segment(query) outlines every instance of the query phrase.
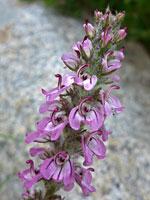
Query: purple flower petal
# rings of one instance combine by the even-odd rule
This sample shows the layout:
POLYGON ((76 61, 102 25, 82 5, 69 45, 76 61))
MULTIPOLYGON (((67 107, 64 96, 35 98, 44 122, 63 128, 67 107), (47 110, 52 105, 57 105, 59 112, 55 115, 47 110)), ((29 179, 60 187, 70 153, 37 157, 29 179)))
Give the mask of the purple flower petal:
POLYGON ((50 105, 50 104, 51 103, 47 102, 43 104, 42 104, 39 109, 39 111, 41 114, 45 113, 48 109, 50 105))
POLYGON ((40 170, 42 177, 46 179, 47 180, 49 180, 54 174, 57 169, 57 167, 54 162, 54 158, 53 160, 54 157, 51 157, 51 158, 44 160, 44 161, 41 166, 40 170))
POLYGON ((87 196, 89 195, 89 192, 95 192, 96 190, 92 185, 91 187, 92 177, 91 173, 87 170, 86 170, 83 175, 81 183, 83 186, 82 185, 84 195, 87 196))
POLYGON ((36 131, 35 132, 27 133, 26 136, 25 142, 28 144, 32 142, 33 142, 40 137, 40 132, 36 131))
POLYGON ((91 128, 93 131, 97 131, 101 126, 104 120, 104 117, 100 110, 98 108, 94 108, 93 110, 94 116, 93 120, 91 122, 91 128))
POLYGON ((94 171, 94 169, 92 168, 85 169, 82 167, 77 167, 77 169, 80 169, 76 171, 76 180, 77 182, 80 186, 85 196, 88 196, 90 191, 91 192, 92 192, 96 191, 94 187, 92 186, 91 185, 92 180, 92 176, 90 172, 90 171, 94 171))
POLYGON ((61 58, 64 63, 68 66, 72 68, 75 68, 80 61, 80 58, 79 60, 78 56, 71 52, 67 52, 63 54, 61 58))
POLYGON ((84 23, 83 28, 87 34, 89 34, 90 37, 93 37, 95 33, 95 28, 91 25, 93 24, 88 23, 86 24, 85 25, 84 23))
POLYGON ((26 163, 31 165, 30 166, 27 170, 26 168, 23 172, 18 172, 18 177, 20 178, 21 182, 25 183, 24 184, 23 187, 26 191, 28 189, 34 184, 42 177, 38 170, 36 169, 35 171, 34 166, 34 164, 32 160, 27 160, 26 163))
POLYGON ((52 177, 55 182, 61 182, 63 179, 63 172, 62 174, 63 168, 59 166, 57 166, 57 168, 55 172, 52 177))
POLYGON ((90 142, 89 140, 88 146, 95 155, 100 159, 102 159, 106 157, 106 148, 103 142, 96 136, 92 136, 92 140, 90 142))
POLYGON ((44 117, 38 124, 37 126, 38 130, 48 130, 46 131, 50 130, 47 128, 49 123, 51 123, 51 118, 49 117, 44 117))
POLYGON ((34 147, 30 148, 30 155, 33 157, 37 156, 42 157, 44 156, 45 152, 46 149, 43 147, 34 147))
POLYGON ((68 160, 65 164, 63 168, 63 172, 64 180, 63 178, 64 182, 64 185, 68 185, 74 183, 75 177, 74 176, 74 172, 75 170, 73 161, 68 160))
POLYGON ((65 127, 68 123, 68 120, 65 121, 57 126, 56 126, 52 128, 51 128, 50 132, 51 140, 53 141, 58 139, 61 133, 65 127))
POLYGON ((93 78, 87 79, 84 81, 83 82, 84 89, 88 91, 92 89, 93 89, 93 88, 97 82, 97 78, 94 74, 92 77, 93 78))
POLYGON ((26 191, 28 189, 33 185, 42 177, 41 174, 37 174, 39 175, 34 176, 31 180, 24 183, 23 187, 26 191))
POLYGON ((55 100, 58 96, 66 90, 69 86, 65 86, 60 89, 56 88, 55 88, 49 91, 48 92, 43 89, 42 88, 42 92, 45 96, 46 94, 46 101, 51 102, 55 100))
POLYGON ((85 159, 83 164, 84 166, 88 166, 92 164, 93 160, 93 154, 91 150, 86 146, 83 135, 82 137, 82 144, 83 154, 85 159))
POLYGON ((124 106, 123 108, 118 98, 112 95, 109 95, 108 102, 112 108, 114 110, 115 114, 119 114, 124 108, 124 106))
POLYGON ((91 52, 93 47, 92 46, 92 42, 88 39, 87 39, 83 41, 82 46, 83 50, 87 57, 90 57, 91 56, 91 52))
POLYGON ((62 105, 60 101, 54 100, 56 101, 48 102, 47 102, 41 105, 39 109, 39 112, 42 114, 46 112, 47 111, 52 111, 52 112, 56 109, 54 108, 58 108, 61 109, 62 105))
POLYGON ((62 80, 62 85, 68 86, 72 85, 73 82, 74 84, 74 77, 76 77, 76 73, 69 72, 71 73, 67 73, 63 75, 62 80))
POLYGON ((113 55, 116 59, 121 60, 125 59, 124 58, 124 55, 122 51, 117 51, 116 49, 113 53, 113 55))
POLYGON ((77 77, 75 77, 74 80, 77 85, 82 85, 83 84, 83 80, 81 78, 77 77))
POLYGON ((69 123, 72 129, 73 128, 74 130, 78 130, 80 127, 81 122, 82 118, 79 114, 78 111, 78 106, 77 106, 75 107, 71 110, 71 111, 69 115, 69 123))
POLYGON ((65 184, 64 189, 65 191, 69 191, 73 189, 74 185, 74 183, 66 185, 65 184))
POLYGON ((106 116, 109 116, 111 113, 111 107, 109 103, 105 101, 104 108, 104 112, 106 116))
POLYGON ((104 142, 108 140, 108 135, 111 135, 113 133, 111 131, 107 131, 104 125, 104 123, 101 127, 101 129, 100 129, 102 133, 102 139, 104 142))

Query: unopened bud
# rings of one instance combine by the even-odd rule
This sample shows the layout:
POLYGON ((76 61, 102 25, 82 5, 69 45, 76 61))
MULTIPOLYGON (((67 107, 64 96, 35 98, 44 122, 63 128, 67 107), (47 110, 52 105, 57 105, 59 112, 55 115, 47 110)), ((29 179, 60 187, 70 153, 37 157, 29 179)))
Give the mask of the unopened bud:
POLYGON ((96 9, 94 13, 96 21, 99 21, 102 17, 103 15, 104 14, 96 9))
POLYGON ((109 11, 103 16, 104 20, 103 23, 105 24, 109 24, 110 16, 111 12, 109 11))
POLYGON ((119 13, 116 15, 116 19, 119 21, 123 20, 125 16, 125 11, 124 11, 120 13, 119 13))
POLYGON ((119 41, 125 38, 127 34, 126 32, 127 28, 126 26, 124 29, 120 29, 117 33, 118 41, 119 41))
POLYGON ((87 23, 83 25, 83 29, 84 29, 86 34, 91 38, 93 38, 95 35, 96 31, 94 27, 91 25, 93 24, 91 24, 87 22, 87 23))
POLYGON ((85 38, 82 43, 82 45, 80 45, 80 46, 82 57, 86 59, 86 60, 89 59, 92 55, 92 51, 93 49, 91 39, 90 41, 87 37, 86 39, 86 35, 85 38))

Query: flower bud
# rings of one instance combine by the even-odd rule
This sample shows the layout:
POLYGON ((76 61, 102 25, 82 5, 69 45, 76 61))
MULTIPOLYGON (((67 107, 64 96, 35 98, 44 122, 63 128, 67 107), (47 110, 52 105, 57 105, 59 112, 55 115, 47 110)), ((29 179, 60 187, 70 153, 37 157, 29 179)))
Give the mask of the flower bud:
POLYGON ((92 43, 89 39, 86 39, 86 41, 85 39, 80 47, 81 47, 81 53, 83 54, 83 58, 84 57, 90 58, 92 54, 92 48, 93 50, 92 43))
POLYGON ((109 22, 110 20, 111 12, 109 11, 103 16, 104 20, 104 24, 110 23, 109 22))
POLYGON ((125 16, 125 11, 124 11, 120 13, 119 13, 116 15, 116 19, 119 21, 123 20, 125 16))
POLYGON ((76 53, 77 51, 77 54, 82 56, 82 58, 85 58, 83 59, 88 60, 92 55, 93 49, 91 40, 89 40, 87 35, 86 35, 83 40, 82 42, 77 42, 77 44, 73 45, 72 48, 76 53))
POLYGON ((101 17, 102 19, 103 13, 96 9, 94 13, 96 21, 100 21, 101 17))
POLYGON ((111 29, 112 27, 109 26, 109 28, 108 26, 104 32, 102 32, 101 37, 102 35, 103 45, 103 46, 107 45, 107 43, 114 39, 114 35, 112 33, 108 33, 111 29))
POLYGON ((71 52, 66 52, 68 53, 64 53, 61 58, 62 60, 66 65, 68 67, 73 69, 76 68, 76 67, 80 61, 79 57, 73 53, 71 52))
POLYGON ((86 24, 83 25, 83 28, 86 34, 91 38, 93 38, 95 35, 96 31, 94 27, 93 28, 92 24, 88 23, 88 20, 86 20, 86 24))
POLYGON ((126 26, 124 29, 120 29, 117 33, 116 36, 117 34, 118 40, 119 41, 125 38, 127 34, 126 32, 127 28, 126 26))

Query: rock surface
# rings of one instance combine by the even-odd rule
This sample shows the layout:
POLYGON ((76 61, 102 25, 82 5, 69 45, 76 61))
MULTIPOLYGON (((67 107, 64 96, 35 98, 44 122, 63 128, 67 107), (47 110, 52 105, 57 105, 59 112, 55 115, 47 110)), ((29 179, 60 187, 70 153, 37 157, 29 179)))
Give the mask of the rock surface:
MULTIPOLYGON (((1 104, 0 109, 0 182, 0 200, 19 200, 22 192, 22 187, 16 175, 16 172, 25 168, 25 160, 28 159, 28 150, 30 146, 23 143, 25 137, 25 133, 35 130, 36 123, 41 117, 38 111, 39 105, 45 100, 41 92, 41 88, 50 89, 57 83, 54 77, 54 73, 64 73, 63 64, 60 59, 63 52, 71 50, 71 46, 77 41, 82 40, 82 23, 71 18, 62 16, 52 9, 48 9, 37 3, 28 4, 15 0, 0 0, 0 78, 0 100, 1 104)), ((113 131, 113 135, 111 135, 107 144, 108 148, 106 159, 99 161, 95 159, 94 166, 96 170, 93 181, 93 184, 98 190, 86 199, 91 200, 150 200, 150 103, 150 59, 142 46, 134 42, 126 42, 126 59, 124 65, 120 70, 121 80, 120 84, 121 88, 117 95, 126 109, 118 117, 112 117, 106 122, 109 129, 113 131)), ((66 195, 66 199, 82 200, 85 199, 78 186, 66 195)), ((65 195, 67 193, 61 192, 65 195)))

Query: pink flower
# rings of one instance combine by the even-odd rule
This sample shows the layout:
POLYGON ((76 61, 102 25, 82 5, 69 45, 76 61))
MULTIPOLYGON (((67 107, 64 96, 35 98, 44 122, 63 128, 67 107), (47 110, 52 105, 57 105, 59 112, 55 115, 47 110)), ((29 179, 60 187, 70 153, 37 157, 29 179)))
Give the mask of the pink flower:
POLYGON ((111 17, 113 16, 109 14, 112 12, 108 11, 105 15, 104 13, 103 20, 104 23, 108 23, 109 22, 111 17))
POLYGON ((107 43, 114 39, 114 35, 112 33, 108 33, 111 29, 112 27, 109 26, 109 28, 108 26, 104 32, 102 32, 101 37, 102 37, 103 45, 104 46, 107 44, 109 44, 107 43))
POLYGON ((62 151, 59 151, 52 157, 45 160, 44 161, 41 166, 40 170, 41 174, 44 179, 48 180, 52 178, 55 182, 59 182, 63 181, 64 185, 66 186, 74 183, 75 179, 75 169, 74 162, 73 160, 69 158, 69 156, 66 152, 62 151))
POLYGON ((118 41, 119 41, 125 38, 127 34, 126 32, 127 28, 126 26, 124 29, 120 29, 117 33, 116 36, 118 37, 118 41))
POLYGON ((65 63, 67 67, 74 69, 77 67, 80 62, 80 60, 78 56, 71 52, 66 52, 68 53, 64 53, 61 58, 64 63, 65 63))
POLYGON ((71 86, 72 84, 74 82, 69 79, 68 78, 66 73, 63 77, 59 74, 54 75, 58 78, 59 78, 58 85, 59 86, 49 91, 48 92, 43 89, 42 88, 42 92, 45 96, 46 94, 46 100, 47 102, 51 102, 55 100, 59 95, 69 88, 70 84, 71 86))
POLYGON ((92 51, 93 49, 91 40, 88 39, 86 35, 85 38, 84 37, 83 42, 76 42, 78 43, 74 45, 73 44, 72 49, 76 51, 80 56, 81 53, 83 57, 90 58, 92 54, 92 51))
POLYGON ((25 170, 21 173, 22 172, 18 172, 18 177, 20 178, 21 182, 23 182, 24 183, 23 187, 26 191, 27 190, 33 185, 41 178, 43 177, 41 175, 39 169, 35 169, 34 166, 34 164, 32 160, 27 160, 26 163, 29 164, 30 164, 30 168, 29 168, 25 170))
POLYGON ((94 27, 89 23, 88 24, 88 20, 86 20, 86 24, 83 25, 83 28, 87 35, 88 35, 92 38, 95 34, 96 32, 94 27))
POLYGON ((118 51, 119 50, 114 50, 112 56, 116 59, 120 60, 120 61, 124 59, 124 52, 123 54, 124 47, 123 47, 118 51))
POLYGON ((97 131, 95 131, 90 133, 86 136, 87 137, 82 136, 82 146, 84 158, 85 159, 83 164, 86 166, 88 166, 92 164, 93 160, 93 157, 95 154, 98 159, 102 159, 106 157, 106 148, 104 144, 99 138, 97 134, 102 134, 97 131))
POLYGON ((92 177, 92 176, 90 172, 93 172, 94 170, 95 169, 91 168, 86 169, 82 167, 78 166, 76 168, 75 175, 77 183, 79 184, 85 196, 89 196, 89 192, 95 192, 96 190, 92 185, 91 187, 92 177))
POLYGON ((116 85, 112 85, 112 87, 111 85, 105 93, 100 93, 100 95, 102 102, 104 113, 105 116, 109 116, 111 113, 111 111, 114 111, 115 114, 119 114, 124 108, 125 107, 122 107, 118 98, 113 95, 110 95, 110 91, 113 89, 120 89, 120 87, 116 85))
POLYGON ((70 72, 71 73, 67 73, 63 75, 63 77, 60 76, 62 75, 57 74, 56 76, 59 77, 59 81, 58 86, 57 88, 50 90, 52 91, 47 92, 44 90, 42 90, 43 92, 46 96, 46 102, 40 106, 39 111, 42 114, 46 112, 46 111, 53 112, 53 111, 55 108, 59 108, 60 111, 62 107, 62 103, 60 101, 56 100, 54 100, 57 96, 61 94, 61 92, 62 92, 67 89, 74 83, 74 77, 76 77, 76 73, 70 72))
POLYGON ((116 17, 118 21, 123 20, 125 16, 125 11, 122 12, 117 14, 116 17))
POLYGON ((93 89, 93 88, 97 82, 97 77, 94 75, 90 76, 89 74, 85 73, 81 74, 81 71, 86 67, 90 67, 90 64, 85 64, 81 66, 80 67, 77 72, 77 75, 74 79, 76 84, 79 85, 83 86, 85 90, 89 91, 89 90, 93 89))
POLYGON ((110 51, 105 54, 103 59, 102 60, 103 70, 106 72, 112 72, 116 70, 122 66, 121 62, 119 61, 124 59, 124 55, 122 51, 116 51, 112 52, 114 51, 110 51), (112 57, 109 61, 108 58, 111 56, 112 57))
POLYGON ((101 126, 103 122, 104 118, 102 114, 100 109, 98 107, 94 107, 89 104, 85 103, 85 101, 93 101, 95 100, 90 97, 87 97, 80 101, 79 105, 73 108, 72 109, 69 115, 69 121, 71 128, 75 130, 79 130, 81 122, 83 122, 85 124, 90 125, 91 129, 94 131, 98 130, 101 126))
POLYGON ((38 123, 37 127, 39 132, 41 132, 43 135, 48 134, 50 133, 50 137, 52 141, 57 140, 59 137, 61 133, 65 127, 68 123, 68 121, 65 115, 63 114, 58 114, 58 109, 56 108, 53 112, 51 116, 49 117, 45 117, 38 123))
POLYGON ((30 154, 32 157, 39 156, 40 159, 46 159, 46 153, 48 153, 46 149, 43 147, 33 147, 31 148, 30 149, 30 154))
POLYGON ((72 46, 72 50, 74 50, 77 54, 79 58, 81 54, 81 50, 80 47, 82 44, 82 42, 78 41, 77 43, 72 46))
POLYGON ((36 141, 40 141, 44 140, 44 139, 47 135, 50 136, 50 137, 52 141, 57 140, 65 127, 68 123, 67 117, 63 114, 59 114, 58 111, 59 111, 57 107, 51 114, 50 117, 45 117, 40 121, 37 124, 37 130, 38 131, 27 134, 26 135, 26 143, 30 143, 36 141))
POLYGON ((82 73, 82 70, 87 67, 90 67, 90 64, 86 63, 88 64, 84 64, 80 66, 77 72, 78 73, 68 73, 67 76, 69 80, 70 78, 70 80, 78 85, 83 86, 85 90, 89 91, 90 90, 94 87, 97 82, 97 77, 94 75, 90 76, 90 75, 86 73, 82 73))
POLYGON ((100 12, 97 8, 94 13, 96 20, 101 21, 102 17, 103 17, 103 13, 101 12, 100 12))
POLYGON ((47 134, 46 136, 44 133, 44 136, 41 132, 37 131, 33 131, 35 132, 27 133, 26 132, 26 137, 25 142, 28 144, 32 142, 45 142, 47 134))
POLYGON ((62 106, 61 102, 57 100, 55 100, 51 102, 47 101, 45 103, 40 106, 39 111, 42 115, 43 114, 47 111, 51 112, 52 113, 56 108, 60 108, 58 109, 61 110, 62 106))

